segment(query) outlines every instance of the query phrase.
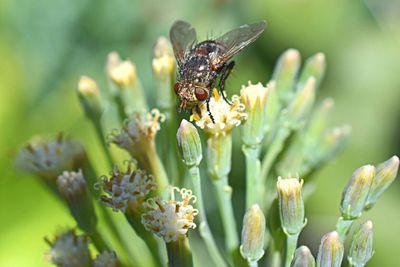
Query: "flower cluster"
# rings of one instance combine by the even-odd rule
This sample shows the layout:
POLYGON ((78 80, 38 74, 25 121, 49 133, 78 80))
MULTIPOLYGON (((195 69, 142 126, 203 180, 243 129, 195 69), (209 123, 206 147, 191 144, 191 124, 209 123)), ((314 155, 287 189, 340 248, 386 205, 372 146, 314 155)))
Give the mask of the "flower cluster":
POLYGON ((79 236, 72 230, 68 230, 68 231, 56 237, 57 238, 53 241, 46 240, 51 245, 51 249, 46 255, 50 261, 58 266, 82 267, 91 266, 91 262, 89 250, 88 248, 89 242, 87 238, 83 236, 79 236))
POLYGON ((20 151, 16 159, 16 166, 17 168, 50 180, 54 180, 65 170, 72 170, 77 169, 86 156, 83 146, 79 143, 65 139, 61 133, 56 139, 50 140, 45 140, 41 139, 32 141, 22 149, 20 151))
POLYGON ((129 164, 125 172, 120 171, 117 165, 114 166, 110 178, 104 177, 101 181, 104 192, 110 196, 101 195, 101 201, 106 205, 110 207, 115 211, 120 211, 125 212, 128 207, 134 208, 143 202, 150 193, 156 189, 156 185, 152 176, 147 174, 145 171, 139 169, 135 170, 132 168, 132 164, 129 164))
POLYGON ((120 131, 115 131, 110 135, 109 141, 128 151, 133 155, 137 154, 136 150, 140 149, 140 146, 145 144, 154 140, 157 133, 160 129, 160 125, 165 119, 164 115, 157 110, 158 109, 154 109, 148 113, 141 112, 135 113, 132 117, 125 121, 124 125, 120 131))
POLYGON ((236 95, 232 96, 231 104, 227 103, 224 98, 220 95, 215 88, 213 91, 213 97, 210 99, 209 104, 211 112, 211 117, 209 114, 207 107, 207 103, 204 103, 199 106, 199 109, 195 108, 191 117, 191 120, 195 121, 196 125, 205 131, 209 135, 225 135, 229 133, 235 126, 239 126, 246 118, 247 116, 245 112, 245 106, 240 100, 239 96, 236 95))
POLYGON ((195 229, 196 225, 194 222, 194 217, 198 214, 198 210, 193 208, 190 204, 191 201, 195 202, 196 197, 192 195, 192 191, 184 188, 180 189, 174 188, 181 196, 181 202, 172 198, 170 201, 164 201, 158 198, 148 200, 149 211, 142 215, 142 223, 147 230, 152 232, 161 237, 167 242, 176 241, 186 236, 189 228, 195 229))

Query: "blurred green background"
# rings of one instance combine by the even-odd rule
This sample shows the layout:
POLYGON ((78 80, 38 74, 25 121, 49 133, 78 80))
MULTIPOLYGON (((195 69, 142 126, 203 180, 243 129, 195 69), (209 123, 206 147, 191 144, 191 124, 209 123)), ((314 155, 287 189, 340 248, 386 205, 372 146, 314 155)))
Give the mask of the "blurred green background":
MULTIPOLYGON (((197 28, 200 40, 210 36, 216 36, 242 24, 266 19, 269 25, 267 30, 257 42, 237 56, 236 70, 228 82, 228 93, 236 92, 247 80, 267 82, 275 61, 286 48, 296 48, 301 52, 303 59, 319 51, 326 53, 328 65, 327 75, 319 95, 319 99, 330 95, 335 101, 333 124, 349 123, 352 127, 352 134, 345 150, 318 174, 317 190, 307 204, 308 223, 299 243, 308 245, 315 254, 322 234, 333 229, 339 213, 338 208, 342 190, 351 174, 358 167, 367 163, 376 164, 400 152, 400 28, 400 2, 394 0, 314 1, 310 0, 262 1, 217 0, 189 1, 70 0, 0 0, 0 168, 2 172, 0 183, 0 266, 49 266, 42 255, 48 248, 43 240, 43 236, 51 236, 59 227, 74 225, 68 213, 33 177, 18 173, 13 169, 13 158, 19 146, 33 135, 55 133, 62 130, 85 143, 93 160, 99 152, 98 143, 94 140, 91 126, 84 118, 74 91, 80 74, 88 74, 105 84, 104 65, 107 53, 115 50, 134 61, 150 99, 153 91, 151 64, 152 47, 158 35, 167 35, 172 22, 178 19, 188 20, 197 28)), ((398 266, 400 261, 400 207, 400 185, 398 180, 382 198, 374 209, 362 216, 373 220, 375 229, 375 254, 368 266, 398 266)), ((97 165, 100 171, 105 171, 98 161, 97 165)), ((238 148, 235 153, 240 157, 241 152, 238 148)), ((237 174, 231 179, 241 179, 237 174)), ((244 184, 233 180, 233 184, 244 184)), ((242 191, 236 188, 236 195, 242 191)), ((238 211, 239 218, 243 211, 238 211)))

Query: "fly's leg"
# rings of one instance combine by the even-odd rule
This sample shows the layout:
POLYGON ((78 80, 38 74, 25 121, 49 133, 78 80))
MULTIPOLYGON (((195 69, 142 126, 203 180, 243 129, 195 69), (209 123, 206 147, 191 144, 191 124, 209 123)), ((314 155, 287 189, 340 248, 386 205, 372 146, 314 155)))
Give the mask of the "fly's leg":
POLYGON ((209 102, 210 98, 208 98, 206 103, 207 109, 209 116, 214 124, 215 124, 215 121, 213 116, 211 112, 209 102))
POLYGON ((223 65, 223 66, 221 69, 221 77, 219 81, 219 90, 222 95, 223 99, 229 104, 231 105, 232 103, 226 98, 225 91, 225 82, 228 77, 230 74, 235 64, 235 62, 234 61, 230 61, 229 63, 223 65))

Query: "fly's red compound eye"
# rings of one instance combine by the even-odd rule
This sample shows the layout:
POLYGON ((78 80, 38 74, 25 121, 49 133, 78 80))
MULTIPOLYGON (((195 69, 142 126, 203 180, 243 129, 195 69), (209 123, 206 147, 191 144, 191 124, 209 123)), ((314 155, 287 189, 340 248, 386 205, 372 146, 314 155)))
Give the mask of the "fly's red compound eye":
POLYGON ((195 96, 197 100, 202 101, 206 100, 208 98, 208 94, 207 90, 206 90, 202 88, 196 88, 195 91, 195 96))
POLYGON ((177 95, 180 90, 181 88, 181 85, 178 83, 175 83, 174 86, 174 90, 177 95))

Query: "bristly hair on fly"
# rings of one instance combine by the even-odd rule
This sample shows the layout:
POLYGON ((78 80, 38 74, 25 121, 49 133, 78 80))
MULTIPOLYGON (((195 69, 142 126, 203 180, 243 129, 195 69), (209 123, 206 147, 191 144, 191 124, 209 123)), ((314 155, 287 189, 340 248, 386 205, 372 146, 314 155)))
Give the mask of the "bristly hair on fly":
POLYGON ((177 79, 174 86, 174 90, 180 101, 180 109, 183 110, 195 108, 206 100, 207 108, 210 117, 214 121, 210 108, 209 103, 211 95, 211 90, 217 86, 224 100, 229 103, 224 92, 225 87, 225 83, 231 72, 235 64, 232 57, 259 38, 266 28, 266 21, 262 21, 254 24, 246 24, 230 31, 217 38, 210 39, 200 42, 197 41, 196 29, 188 23, 183 21, 176 21, 172 26, 170 32, 170 37, 178 67, 177 79))

